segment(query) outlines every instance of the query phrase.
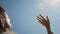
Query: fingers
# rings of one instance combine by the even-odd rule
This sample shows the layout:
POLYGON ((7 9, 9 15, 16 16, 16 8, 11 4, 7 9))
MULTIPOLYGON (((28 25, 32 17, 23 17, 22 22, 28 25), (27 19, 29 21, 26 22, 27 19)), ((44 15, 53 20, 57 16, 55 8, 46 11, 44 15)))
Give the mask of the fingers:
POLYGON ((37 15, 37 19, 42 20, 42 18, 38 16, 37 15))
POLYGON ((42 15, 38 14, 40 15, 36 17, 41 20, 45 20, 45 19, 42 15))
POLYGON ((37 15, 37 19, 39 23, 42 23, 42 19, 38 16, 37 15))
POLYGON ((37 16, 37 20, 40 21, 38 22, 44 25, 45 20, 46 21, 44 17, 42 15, 38 15, 40 16, 37 16))
POLYGON ((39 22, 39 24, 42 20, 38 15, 37 18, 37 19, 39 22))
POLYGON ((40 18, 41 17, 44 21, 45 19, 43 16, 39 14, 40 18))
POLYGON ((40 16, 37 16, 37 20, 40 22, 44 21, 45 19, 42 15, 38 15, 40 16))
POLYGON ((47 15, 46 18, 48 22, 49 20, 48 16, 47 15))

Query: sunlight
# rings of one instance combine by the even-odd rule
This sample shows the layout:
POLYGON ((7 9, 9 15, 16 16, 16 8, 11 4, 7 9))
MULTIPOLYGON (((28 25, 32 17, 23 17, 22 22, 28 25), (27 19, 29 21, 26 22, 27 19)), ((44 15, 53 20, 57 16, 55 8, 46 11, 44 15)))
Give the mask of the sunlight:
POLYGON ((54 5, 58 4, 60 1, 58 0, 48 0, 48 3, 54 5))
POLYGON ((43 10, 43 9, 47 7, 44 5, 48 4, 46 5, 51 5, 53 7, 59 6, 59 4, 60 0, 43 0, 43 2, 38 4, 38 7, 43 10))
POLYGON ((59 4, 60 0, 43 0, 44 3, 49 3, 47 4, 55 5, 59 4))

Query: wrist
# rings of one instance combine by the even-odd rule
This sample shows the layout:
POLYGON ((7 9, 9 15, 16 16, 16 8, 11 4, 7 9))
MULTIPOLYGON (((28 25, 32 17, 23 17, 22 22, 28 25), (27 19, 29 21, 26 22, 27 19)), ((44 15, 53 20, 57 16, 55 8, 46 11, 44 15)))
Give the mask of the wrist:
POLYGON ((52 32, 50 27, 48 27, 47 30, 48 34, 53 34, 53 32, 52 32))

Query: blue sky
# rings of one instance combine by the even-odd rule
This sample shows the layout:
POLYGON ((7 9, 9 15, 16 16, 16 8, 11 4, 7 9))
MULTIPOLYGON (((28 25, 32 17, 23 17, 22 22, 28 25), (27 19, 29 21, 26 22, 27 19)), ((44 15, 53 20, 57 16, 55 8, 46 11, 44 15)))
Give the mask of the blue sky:
POLYGON ((49 17, 51 23, 51 27, 54 32, 54 34, 59 34, 60 32, 60 26, 59 28, 60 24, 60 1, 58 0, 0 0, 0 5, 4 7, 6 10, 11 20, 12 25, 13 27, 13 31, 14 31, 18 34, 47 34, 47 32, 45 28, 45 27, 38 23, 37 19, 36 21, 36 16, 40 14, 42 14, 44 17, 47 16, 49 17))

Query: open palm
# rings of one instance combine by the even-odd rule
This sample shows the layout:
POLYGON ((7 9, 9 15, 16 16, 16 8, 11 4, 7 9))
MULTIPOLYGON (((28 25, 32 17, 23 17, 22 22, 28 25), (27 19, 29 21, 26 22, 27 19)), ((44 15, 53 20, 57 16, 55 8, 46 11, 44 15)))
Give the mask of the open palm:
POLYGON ((46 27, 50 27, 50 22, 47 16, 46 15, 46 20, 42 15, 39 15, 38 17, 37 15, 37 19, 39 22, 40 23, 46 27))

